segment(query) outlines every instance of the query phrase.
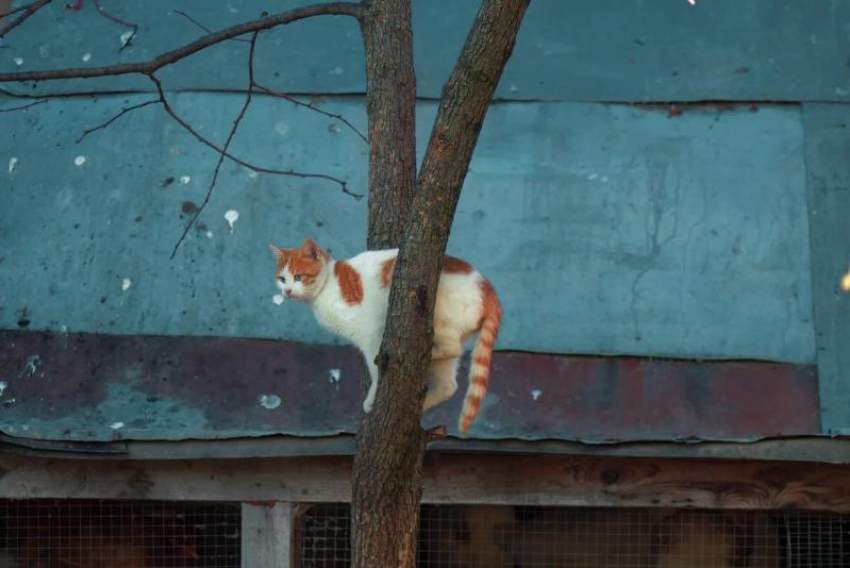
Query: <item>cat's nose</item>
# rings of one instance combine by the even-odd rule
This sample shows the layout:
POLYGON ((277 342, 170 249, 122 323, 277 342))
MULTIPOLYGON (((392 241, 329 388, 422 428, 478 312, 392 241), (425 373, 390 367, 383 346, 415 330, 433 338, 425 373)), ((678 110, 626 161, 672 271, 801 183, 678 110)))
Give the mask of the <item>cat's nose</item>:
POLYGON ((292 293, 292 291, 291 289, 287 289, 284 291, 287 297, 291 297, 292 293))

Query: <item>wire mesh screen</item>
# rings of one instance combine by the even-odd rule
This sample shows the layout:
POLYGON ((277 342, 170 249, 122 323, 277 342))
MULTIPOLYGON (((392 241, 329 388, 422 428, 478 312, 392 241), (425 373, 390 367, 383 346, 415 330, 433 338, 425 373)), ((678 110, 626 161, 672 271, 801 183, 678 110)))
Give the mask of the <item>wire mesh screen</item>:
POLYGON ((240 542, 241 514, 239 505, 226 503, 138 502, 91 500, 0 500, 0 568, 162 568, 181 567, 240 568, 240 542))
MULTIPOLYGON (((819 512, 721 511, 654 509, 614 509, 472 506, 422 506, 417 565, 422 568, 837 568, 850 568, 850 516, 819 512)), ((314 505, 300 516, 297 525, 297 565, 301 568, 345 568, 350 566, 349 530, 349 509, 347 505, 314 505)))

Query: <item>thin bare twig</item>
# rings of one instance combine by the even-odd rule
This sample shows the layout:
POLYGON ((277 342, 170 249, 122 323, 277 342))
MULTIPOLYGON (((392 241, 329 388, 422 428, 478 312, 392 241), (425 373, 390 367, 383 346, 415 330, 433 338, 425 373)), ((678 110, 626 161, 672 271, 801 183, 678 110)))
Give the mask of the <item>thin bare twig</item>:
MULTIPOLYGON (((254 165, 228 152, 224 152, 225 157, 238 164, 255 172, 308 179, 323 179, 338 184, 344 193, 353 197, 359 201, 365 195, 353 192, 349 189, 348 184, 345 180, 326 174, 299 172, 295 170, 283 170, 263 167, 254 165)), ((148 76, 155 84, 165 111, 173 119, 190 134, 200 142, 218 153, 222 153, 222 149, 198 132, 187 122, 175 112, 166 99, 160 81, 153 75, 148 76)))
POLYGON ((110 13, 103 8, 100 4, 100 0, 93 0, 95 8, 102 16, 118 24, 129 28, 135 31, 138 28, 137 24, 132 23, 110 13))
POLYGON ((27 9, 29 5, 24 5, 26 6, 21 6, 17 8, 15 8, 3 13, 0 13, 0 19, 2 19, 14 14, 22 11, 27 9))
MULTIPOLYGON (((213 33, 211 30, 202 24, 197 20, 188 14, 180 10, 174 9, 173 12, 183 17, 189 21, 202 30, 209 34, 213 33)), ((237 41, 241 42, 250 43, 250 40, 243 38, 232 38, 232 41, 237 41)))
MULTIPOLYGON (((208 203, 216 183, 224 157, 255 172, 326 180, 338 184, 344 193, 360 201, 364 196, 350 190, 346 181, 327 174, 309 173, 258 167, 232 155, 228 151, 231 143, 251 101, 256 83, 254 77, 253 60, 257 37, 260 32, 278 25, 285 25, 297 20, 320 15, 349 15, 359 19, 362 9, 359 3, 349 2, 337 2, 304 7, 235 26, 203 37, 183 47, 161 55, 147 62, 95 68, 0 74, 0 82, 61 79, 112 76, 133 73, 145 74, 154 84, 158 95, 157 99, 126 107, 102 124, 84 131, 77 143, 93 132, 104 129, 126 114, 148 105, 160 103, 167 114, 200 142, 219 153, 219 158, 203 203, 185 228, 172 253, 173 258, 195 221, 208 203), (223 147, 218 146, 203 136, 177 114, 170 105, 161 84, 155 73, 159 69, 222 41, 235 38, 246 33, 251 33, 248 67, 249 81, 245 102, 236 119, 223 147)), ((301 104, 328 116, 337 118, 352 127, 345 119, 298 101, 301 104)), ((100 7, 96 2, 99 12, 109 17, 100 7)), ((201 25, 181 12, 186 17, 204 29, 201 25)), ((127 22, 119 21, 124 25, 133 26, 127 22)), ((38 0, 45 4, 52 0, 38 0)))
POLYGON ((122 45, 118 50, 119 53, 132 45, 133 40, 136 36, 138 29, 138 25, 123 19, 110 13, 100 5, 100 0, 93 0, 93 3, 97 12, 105 18, 113 22, 128 28, 132 31, 126 39, 122 34, 122 45))
POLYGON ((50 3, 53 0, 35 0, 22 11, 21 15, 7 24, 0 27, 0 38, 4 37, 9 32, 24 22, 31 16, 46 5, 50 3))
MULTIPOLYGON (((204 36, 182 47, 160 55, 147 62, 120 64, 110 66, 7 73, 0 73, 0 82, 15 82, 112 76, 137 73, 149 76, 161 68, 223 41, 243 35, 266 30, 281 25, 285 25, 301 19, 324 15, 346 15, 361 19, 362 7, 359 2, 330 2, 302 7, 230 27, 215 33, 204 36)), ((45 3, 52 0, 37 0, 45 3)))
POLYGON ((361 138, 364 142, 368 143, 368 138, 350 122, 340 114, 336 114, 325 111, 315 106, 315 102, 306 103, 288 94, 262 85, 255 82, 252 85, 257 89, 269 95, 286 100, 298 106, 304 107, 323 115, 340 121, 361 138))
POLYGON ((0 113, 12 112, 15 111, 24 110, 35 106, 41 104, 47 103, 50 99, 44 99, 36 101, 27 104, 15 107, 7 108, 0 108, 0 113))
POLYGON ((254 55, 256 43, 259 32, 254 32, 250 40, 248 63, 248 68, 249 82, 245 100, 235 120, 219 156, 212 178, 204 199, 200 206, 184 229, 173 250, 170 258, 173 259, 179 247, 184 240, 189 231, 203 211, 209 202, 219 174, 221 166, 231 142, 235 135, 239 125, 246 113, 252 99, 254 76, 254 55))
POLYGON ((82 135, 74 142, 79 143, 90 134, 92 133, 106 128, 122 116, 134 110, 153 104, 157 104, 161 102, 159 99, 153 99, 148 101, 130 106, 131 107, 122 108, 121 111, 103 123, 95 127, 84 130, 82 135))

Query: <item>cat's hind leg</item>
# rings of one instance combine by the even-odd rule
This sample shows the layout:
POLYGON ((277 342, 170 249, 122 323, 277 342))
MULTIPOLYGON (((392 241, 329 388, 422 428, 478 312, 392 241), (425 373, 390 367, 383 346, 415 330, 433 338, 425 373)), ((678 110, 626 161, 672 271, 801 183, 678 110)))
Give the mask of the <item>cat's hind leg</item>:
POLYGON ((430 387, 426 396, 423 409, 426 410, 450 398, 455 392, 457 388, 456 376, 459 358, 432 360, 429 372, 429 379, 430 387))
POLYGON ((463 341, 460 334, 454 329, 448 326, 435 326, 432 347, 432 360, 456 359, 463 355, 464 348, 463 341))
POLYGON ((370 385, 365 399, 363 403, 363 408, 364 412, 369 413, 374 405, 378 385, 379 375, 379 371, 375 362, 380 346, 380 342, 377 347, 368 349, 362 348, 361 349, 365 359, 370 378, 370 385))

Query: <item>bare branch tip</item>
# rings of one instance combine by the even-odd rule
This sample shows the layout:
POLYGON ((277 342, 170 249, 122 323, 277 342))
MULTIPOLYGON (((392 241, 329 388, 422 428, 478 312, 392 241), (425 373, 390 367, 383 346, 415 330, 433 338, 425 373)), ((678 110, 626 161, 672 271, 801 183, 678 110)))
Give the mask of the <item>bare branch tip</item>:
POLYGON ((50 100, 48 99, 44 99, 36 101, 30 103, 15 107, 5 108, 0 108, 0 113, 5 113, 25 110, 38 105, 46 103, 50 100))
MULTIPOLYGON (((20 25, 39 10, 52 1, 53 0, 36 0, 21 10, 20 9, 21 15, 20 16, 6 24, 0 26, 0 38, 2 38, 12 30, 20 25)), ((13 11, 9 14, 17 12, 13 11)))

